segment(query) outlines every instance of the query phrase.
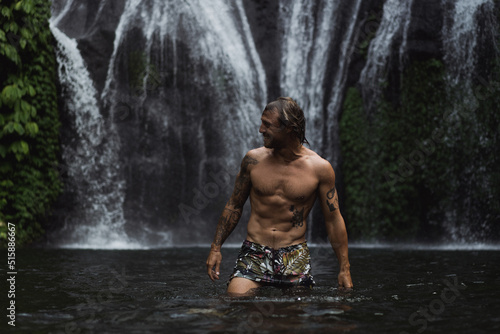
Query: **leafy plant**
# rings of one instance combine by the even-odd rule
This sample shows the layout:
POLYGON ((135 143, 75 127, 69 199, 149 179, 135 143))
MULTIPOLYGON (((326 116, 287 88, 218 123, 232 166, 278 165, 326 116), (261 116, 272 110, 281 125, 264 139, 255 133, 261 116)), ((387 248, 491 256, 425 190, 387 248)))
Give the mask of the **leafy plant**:
POLYGON ((36 239, 43 233, 42 222, 46 218, 52 204, 61 191, 61 183, 57 172, 59 145, 59 116, 57 107, 56 62, 53 47, 54 41, 48 26, 50 15, 50 2, 41 0, 19 0, 0 4, 0 62, 2 66, 0 73, 0 210, 0 243, 5 243, 7 221, 16 225, 16 241, 18 245, 26 244, 36 239))

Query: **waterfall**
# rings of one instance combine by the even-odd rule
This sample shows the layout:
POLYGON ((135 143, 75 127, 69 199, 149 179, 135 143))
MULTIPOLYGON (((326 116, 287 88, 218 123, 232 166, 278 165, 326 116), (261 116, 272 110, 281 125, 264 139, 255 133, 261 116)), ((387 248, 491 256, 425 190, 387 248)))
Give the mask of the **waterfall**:
MULTIPOLYGON (((383 2, 326 0, 281 0, 275 3, 216 0, 147 0, 111 0, 84 4, 71 0, 54 0, 51 28, 58 42, 57 56, 67 122, 63 130, 63 168, 67 169, 63 202, 55 216, 67 218, 61 224, 66 245, 87 245, 91 247, 130 245, 157 246, 210 241, 219 215, 230 193, 241 159, 248 150, 262 145, 258 130, 262 109, 274 96, 267 96, 267 91, 294 98, 305 112, 307 123, 306 136, 312 149, 333 164, 341 187, 342 179, 338 124, 347 85, 359 84, 366 113, 374 112, 381 92, 381 83, 391 74, 394 79, 404 69, 406 60, 442 56, 447 69, 448 86, 463 85, 469 93, 463 95, 473 107, 472 80, 479 67, 478 50, 486 37, 479 39, 478 24, 487 31, 489 23, 477 23, 478 17, 494 10, 493 0, 440 0, 440 4, 421 4, 413 0, 386 0, 366 56, 356 53, 356 47, 367 43, 372 34, 362 35, 371 14, 383 2), (429 7, 443 22, 424 17, 429 7), (442 40, 433 35, 442 28, 442 40)), ((309 219, 308 240, 324 235, 317 224, 314 209, 309 219)), ((227 242, 240 242, 246 232, 242 223, 227 242)), ((459 213, 450 207, 448 220, 453 221, 459 213)), ((468 232, 453 232, 453 224, 447 224, 451 234, 462 235, 468 232)), ((469 165, 473 171, 480 162, 469 165)), ((249 218, 246 211, 241 222, 249 218)))
MULTIPOLYGON (((185 236, 191 243, 194 237, 187 232, 199 233, 195 240, 207 237, 205 231, 195 227, 204 221, 203 209, 211 209, 208 203, 197 206, 197 192, 206 188, 208 176, 222 172, 221 168, 229 175, 233 175, 246 151, 257 146, 260 114, 267 100, 265 73, 254 44, 242 2, 212 1, 144 1, 128 0, 125 5, 117 23, 111 52, 102 91, 98 94, 78 50, 77 42, 68 38, 53 24, 53 31, 62 46, 58 55, 61 80, 68 92, 66 102, 75 121, 76 135, 72 144, 64 147, 64 161, 70 165, 69 179, 81 208, 70 214, 69 220, 76 221, 72 238, 92 247, 105 247, 120 239, 125 244, 135 242, 148 246, 170 246, 173 234, 185 236), (197 211, 187 221, 180 211, 181 205, 193 206, 190 212, 197 211)), ((60 15, 66 15, 76 4, 67 1, 60 15)), ((228 189, 221 187, 216 196, 227 196, 228 189)), ((54 23, 61 19, 53 17, 54 23)))
MULTIPOLYGON (((280 1, 279 14, 279 21, 284 33, 282 37, 282 52, 280 77, 281 94, 295 98, 304 111, 309 115, 313 115, 318 112, 311 106, 306 93, 310 84, 310 68, 312 65, 310 59, 314 41, 315 24, 314 17, 314 4, 312 1, 300 0, 290 1, 280 1)), ((326 61, 317 63, 318 67, 326 68, 326 61)), ((325 10, 323 14, 332 16, 332 9, 325 10)), ((326 43, 322 45, 326 49, 330 43, 326 43)), ((321 82, 321 77, 319 77, 317 82, 321 82)))
POLYGON ((357 0, 350 5, 346 5, 349 16, 346 23, 343 15, 344 5, 339 1, 324 1, 314 2, 302 0, 281 1, 279 22, 283 29, 282 44, 282 52, 280 88, 283 95, 287 95, 295 98, 306 114, 307 126, 306 133, 312 149, 320 153, 336 166, 338 162, 339 151, 337 145, 332 144, 338 136, 338 113, 340 109, 349 65, 359 31, 359 10, 363 0, 357 0), (336 62, 332 65, 332 53, 336 62))
POLYGON ((413 4, 413 0, 387 0, 384 5, 383 10, 383 16, 376 34, 369 47, 367 61, 360 77, 360 81, 362 88, 363 99, 365 102, 365 110, 371 112, 379 96, 380 92, 381 80, 385 80, 385 72, 387 71, 393 46, 398 40, 402 41, 399 50, 399 61, 402 61, 404 56, 408 29, 411 21, 411 9, 413 4))
POLYGON ((329 53, 335 31, 334 14, 338 4, 335 0, 320 4, 321 8, 317 8, 314 2, 305 0, 296 0, 292 2, 286 1, 280 1, 280 15, 279 20, 284 32, 282 39, 282 51, 280 89, 283 95, 290 96, 294 98, 304 111, 306 118, 306 136, 313 150, 320 150, 322 141, 321 130, 323 114, 324 90, 323 83, 327 74, 327 68, 329 53))
POLYGON ((68 179, 65 190, 76 194, 75 205, 72 212, 67 212, 63 232, 65 232, 63 247, 88 247, 113 248, 130 247, 130 243, 123 229, 124 220, 122 206, 124 198, 123 190, 125 185, 123 180, 119 177, 116 167, 118 163, 116 152, 118 148, 119 142, 100 112, 96 98, 97 94, 83 60, 78 50, 75 40, 69 38, 56 27, 54 19, 49 26, 58 43, 56 54, 59 66, 58 71, 60 80, 66 100, 67 111, 74 121, 73 125, 75 132, 70 142, 63 142, 62 151, 62 160, 68 175, 68 179))
POLYGON ((358 25, 359 21, 359 11, 363 0, 356 0, 351 7, 349 24, 343 36, 340 46, 340 54, 336 70, 333 81, 333 86, 330 92, 331 96, 328 102, 325 115, 325 129, 323 137, 326 142, 323 146, 323 150, 325 155, 334 166, 338 166, 340 158, 340 149, 339 145, 332 145, 332 143, 339 143, 339 115, 343 100, 350 61, 355 48, 355 44, 360 30, 358 25))
MULTIPOLYGON (((254 108, 261 109, 261 105, 266 101, 265 88, 265 75, 254 45, 240 0, 229 6, 224 0, 208 2, 204 1, 179 2, 173 1, 158 1, 145 2, 138 0, 128 0, 117 29, 113 53, 110 63, 105 88, 101 96, 103 100, 117 100, 112 95, 118 89, 111 87, 117 80, 117 72, 120 68, 117 60, 127 52, 121 49, 126 45, 126 35, 134 29, 140 29, 145 39, 144 44, 145 59, 150 60, 159 55, 156 73, 147 68, 143 81, 143 102, 148 96, 147 83, 151 75, 161 75, 166 73, 166 66, 172 66, 174 79, 176 79, 178 57, 175 42, 182 38, 193 38, 189 56, 202 62, 210 62, 212 67, 222 72, 233 80, 232 84, 244 90, 238 92, 237 100, 233 103, 239 106, 245 135, 255 131, 254 124, 256 124, 254 108), (168 46, 173 49, 173 56, 170 60, 165 57, 168 46), (160 46, 155 49, 154 42, 158 42, 160 46)), ((217 86, 219 78, 211 76, 207 78, 193 78, 196 84, 198 80, 209 80, 217 86)), ((230 115, 230 111, 224 110, 230 115)))
MULTIPOLYGON (((446 77, 448 84, 448 97, 452 102, 450 106, 450 119, 469 124, 471 133, 475 138, 482 138, 478 145, 485 145, 489 139, 484 137, 476 115, 479 102, 473 91, 473 81, 477 81, 478 47, 479 28, 478 15, 481 9, 488 13, 490 17, 495 17, 495 7, 492 0, 461 0, 457 1, 443 0, 443 5, 450 9, 446 15, 442 31, 444 55, 444 61, 447 70, 446 77)), ((488 222, 476 218, 478 209, 474 207, 474 199, 471 195, 463 196, 462 191, 471 194, 474 184, 478 184, 489 193, 489 201, 499 201, 489 191, 489 181, 492 176, 485 170, 489 157, 478 156, 459 172, 464 175, 470 175, 465 183, 457 178, 454 182, 454 187, 460 190, 460 194, 452 201, 454 205, 448 208, 446 220, 443 225, 452 242, 460 243, 483 240, 488 234, 489 229, 488 222), (476 221, 472 225, 471 221, 476 221)), ((485 21, 485 29, 491 37, 496 35, 497 28, 495 20, 485 21)), ((450 132, 447 144, 452 146, 454 142, 460 143, 463 134, 450 132)), ((491 45, 496 45, 495 37, 492 37, 491 45)))
POLYGON ((470 90, 472 76, 475 72, 475 68, 477 61, 476 47, 477 43, 477 26, 476 15, 481 6, 487 6, 489 11, 494 11, 494 5, 492 0, 459 0, 457 1, 443 0, 443 4, 453 6, 443 26, 443 48, 445 53, 444 58, 445 63, 448 69, 448 79, 451 85, 455 85, 459 84, 465 85, 466 89, 470 90))

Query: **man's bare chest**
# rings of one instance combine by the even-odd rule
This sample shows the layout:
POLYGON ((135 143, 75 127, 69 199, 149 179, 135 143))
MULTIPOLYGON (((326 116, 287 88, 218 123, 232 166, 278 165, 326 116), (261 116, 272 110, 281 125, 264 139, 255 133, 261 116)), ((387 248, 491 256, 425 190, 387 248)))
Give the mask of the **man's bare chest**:
POLYGON ((314 194, 318 186, 318 180, 311 169, 303 167, 290 166, 260 165, 255 166, 250 175, 251 177, 252 188, 256 195, 263 197, 270 196, 280 196, 292 201, 302 201, 314 194))

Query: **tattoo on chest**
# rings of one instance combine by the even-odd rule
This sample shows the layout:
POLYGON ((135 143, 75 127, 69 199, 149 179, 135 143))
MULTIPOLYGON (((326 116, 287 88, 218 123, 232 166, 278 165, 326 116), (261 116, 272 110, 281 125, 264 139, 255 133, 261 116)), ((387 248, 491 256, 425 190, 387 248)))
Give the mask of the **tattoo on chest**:
POLYGON ((296 210, 294 207, 294 205, 292 205, 289 210, 294 213, 291 220, 292 226, 298 228, 303 226, 304 213, 304 209, 306 208, 302 208, 302 210, 296 210))
POLYGON ((339 208, 338 201, 338 197, 335 186, 334 188, 327 192, 327 198, 326 202, 329 208, 330 212, 332 212, 338 209, 339 208), (332 202, 329 201, 331 200, 332 202))

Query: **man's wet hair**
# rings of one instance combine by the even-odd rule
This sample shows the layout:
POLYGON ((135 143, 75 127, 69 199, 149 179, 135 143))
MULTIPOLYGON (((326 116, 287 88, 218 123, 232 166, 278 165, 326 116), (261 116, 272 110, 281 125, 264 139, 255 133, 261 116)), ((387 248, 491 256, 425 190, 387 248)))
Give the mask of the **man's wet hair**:
POLYGON ((292 98, 288 97, 279 97, 279 98, 271 102, 265 107, 264 111, 277 111, 279 115, 279 119, 282 124, 291 128, 299 140, 301 144, 305 143, 309 145, 309 143, 305 137, 305 130, 306 122, 303 110, 299 106, 292 98))

